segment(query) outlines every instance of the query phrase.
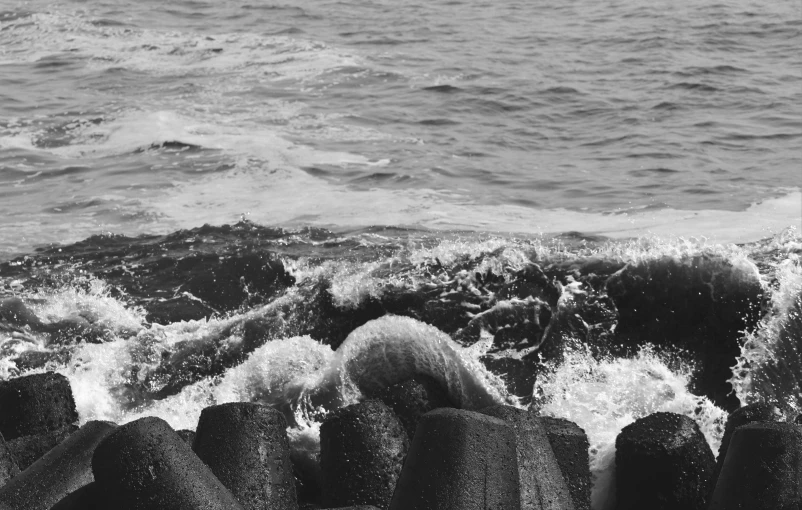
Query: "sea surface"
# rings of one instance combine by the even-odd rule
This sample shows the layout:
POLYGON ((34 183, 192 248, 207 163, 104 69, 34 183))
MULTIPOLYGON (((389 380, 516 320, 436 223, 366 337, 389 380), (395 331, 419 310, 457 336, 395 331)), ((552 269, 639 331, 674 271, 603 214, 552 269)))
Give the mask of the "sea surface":
POLYGON ((435 1, 80 1, 0 1, 0 379, 48 369, 66 374, 73 386, 81 420, 129 421, 145 415, 160 415, 176 428, 194 428, 203 406, 232 401, 261 401, 284 410, 296 459, 314 464, 320 423, 327 413, 420 372, 445 384, 453 401, 469 409, 500 401, 576 421, 590 435, 594 510, 614 507, 614 439, 621 427, 653 411, 674 411, 694 417, 716 453, 727 413, 743 403, 771 399, 792 419, 802 407, 802 66, 802 12, 796 0, 653 3, 640 0, 538 2, 465 0, 435 1))

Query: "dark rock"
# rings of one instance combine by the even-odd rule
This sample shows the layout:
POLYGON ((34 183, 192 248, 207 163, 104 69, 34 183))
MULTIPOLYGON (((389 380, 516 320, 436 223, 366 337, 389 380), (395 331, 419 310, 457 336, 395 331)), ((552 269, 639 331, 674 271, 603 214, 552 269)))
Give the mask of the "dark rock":
POLYGON ((465 410, 442 408, 428 413, 421 418, 388 510, 474 510, 495 509, 516 510, 521 509, 515 434, 513 428, 500 419, 465 410))
POLYGON ((647 508, 657 510, 705 510, 713 479, 715 459, 696 422, 686 416, 672 413, 659 412, 637 420, 623 429, 616 438, 616 481, 618 510, 639 510, 647 508))
POLYGON ((794 510, 802 508, 802 427, 789 423, 755 422, 736 428, 732 435, 724 464, 711 499, 709 510, 733 510, 738 509, 761 510, 794 510))
POLYGON ((723 466, 726 453, 730 443, 731 437, 736 428, 750 423, 759 422, 777 422, 781 420, 782 416, 775 405, 768 403, 755 403, 740 408, 731 413, 727 419, 724 432, 719 449, 713 481, 713 487, 723 466))
POLYGON ((23 302, 20 298, 14 297, 0 300, 0 321, 4 321, 10 324, 21 326, 28 326, 35 330, 41 329, 44 325, 41 321, 23 302))
POLYGON ((187 291, 207 304, 219 310, 234 310, 257 294, 271 296, 276 292, 294 284, 295 280, 285 270, 282 262, 268 254, 256 252, 226 258, 213 255, 202 256, 196 261, 190 261, 190 256, 176 263, 176 268, 192 275, 185 284, 187 291), (194 262, 191 270, 189 266, 190 262, 194 262))
POLYGON ((591 478, 589 463, 589 443, 586 433, 576 424, 568 420, 542 416, 541 420, 560 469, 567 484, 576 510, 590 510, 591 478))
POLYGON ((185 442, 191 446, 194 442, 196 436, 196 432, 188 429, 177 430, 176 432, 185 442))
POLYGON ((802 413, 800 413, 800 414, 796 416, 794 423, 798 425, 802 425, 802 413))
POLYGON ((91 467, 92 456, 98 444, 114 430, 115 424, 107 422, 90 421, 10 481, 0 489, 0 506, 4 503, 15 510, 47 510, 71 493, 92 482, 93 478, 91 467))
POLYGON ((421 416, 434 409, 442 407, 456 407, 449 398, 445 389, 433 378, 419 373, 413 378, 388 387, 375 396, 391 409, 398 417, 407 433, 410 440, 414 437, 416 427, 421 416))
POLYGON ((99 444, 92 459, 92 468, 100 495, 100 505, 117 510, 181 510, 185 509, 204 510, 244 510, 234 497, 168 424, 159 418, 147 417, 122 425, 99 444))
POLYGON ((96 482, 92 482, 71 493, 51 508, 50 510, 107 510, 98 504, 98 492, 96 482))
POLYGON ((338 507, 334 509, 329 509, 332 510, 380 510, 377 507, 369 505, 361 505, 357 506, 339 507, 338 507))
POLYGON ((322 475, 319 460, 319 455, 313 452, 300 449, 292 449, 290 454, 295 480, 296 495, 300 504, 314 505, 319 508, 322 501, 322 475))
POLYGON ((1 433, 0 436, 0 488, 9 480, 15 476, 20 472, 19 468, 13 455, 7 446, 7 445, 1 433))
POLYGON ((247 510, 293 510, 297 508, 296 495, 288 440, 286 432, 287 425, 283 414, 267 405, 241 402, 218 405, 205 408, 201 414, 193 447, 194 451, 247 510))
POLYGON ((148 303, 144 307, 147 313, 146 318, 148 322, 164 325, 175 323, 175 322, 197 320, 214 315, 216 311, 202 302, 184 295, 162 300, 154 300, 148 303))
POLYGON ((392 496, 409 444, 407 436, 400 421, 386 405, 376 400, 369 400, 364 402, 344 407, 327 416, 320 429, 320 462, 323 480, 323 501, 328 507, 372 504, 385 509, 392 496))
POLYGON ((49 451, 66 439, 79 428, 75 425, 70 425, 60 429, 40 434, 24 436, 8 441, 8 447, 14 456, 20 469, 24 470, 49 451))
POLYGON ((0 415, 0 431, 7 441, 26 435, 33 435, 53 431, 77 423, 78 417, 69 382, 63 375, 55 373, 43 373, 6 380, 0 382, 0 407, 3 411, 0 415))
POLYGON ((527 411, 509 406, 500 405, 481 409, 480 413, 501 419, 512 427, 516 436, 518 468, 520 484, 521 510, 573 510, 574 508, 570 493, 544 429, 537 416, 527 411))
POLYGON ((641 345, 647 341, 653 345, 684 349, 690 353, 700 368, 693 380, 693 391, 707 396, 720 407, 731 411, 739 406, 729 381, 732 375, 731 369, 740 353, 742 332, 756 327, 760 319, 764 293, 758 274, 748 274, 723 257, 697 255, 678 258, 671 257, 629 264, 606 281, 606 290, 615 303, 619 314, 619 320, 616 330, 616 341, 633 346, 641 345))

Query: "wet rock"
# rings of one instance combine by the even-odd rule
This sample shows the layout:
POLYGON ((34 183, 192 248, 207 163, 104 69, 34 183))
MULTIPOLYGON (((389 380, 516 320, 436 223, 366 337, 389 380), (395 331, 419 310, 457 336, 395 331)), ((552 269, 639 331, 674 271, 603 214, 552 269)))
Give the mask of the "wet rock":
POLYGON ((41 320, 37 317, 33 311, 28 308, 20 298, 14 297, 0 300, 0 320, 13 325, 22 326, 28 326, 35 330, 40 330, 44 325, 41 320))
POLYGON ((8 447, 14 456, 20 469, 24 470, 49 451, 66 439, 79 428, 77 425, 68 425, 68 426, 52 431, 39 434, 24 436, 8 441, 8 447))
POLYGON ((68 380, 62 375, 55 373, 43 373, 0 381, 0 407, 3 411, 0 415, 0 433, 9 441, 22 436, 40 434, 64 428, 77 422, 78 418, 72 393, 68 380))
POLYGON ((573 510, 574 506, 568 488, 545 431, 537 416, 527 411, 509 406, 500 405, 481 409, 480 413, 502 419, 512 427, 516 435, 518 469, 520 484, 521 510, 573 510))
POLYGON ((340 507, 330 510, 379 510, 377 507, 369 505, 357 505, 359 506, 340 507))
POLYGON ((216 255, 204 255, 195 260, 187 257, 177 262, 176 269, 180 272, 190 274, 184 286, 188 292, 208 305, 220 310, 232 310, 241 306, 255 294, 271 295, 278 289, 283 289, 293 284, 295 279, 286 272, 282 263, 268 254, 258 253, 248 253, 229 257, 220 257, 216 255))
POLYGON ((736 428, 732 435, 723 466, 711 499, 709 510, 734 510, 738 509, 761 510, 790 510, 802 508, 802 428, 796 424, 782 423, 755 422, 736 428))
POLYGON ((618 510, 640 510, 646 508, 657 510, 705 510, 713 479, 715 459, 699 427, 692 419, 679 414, 659 412, 637 420, 623 429, 616 439, 616 481, 618 510))
POLYGON ((565 419, 544 416, 540 418, 561 471, 566 482, 576 510, 590 510, 591 478, 589 466, 589 443, 586 433, 577 424, 565 419))
POLYGON ((290 454, 295 482, 296 495, 300 505, 312 505, 316 508, 320 508, 322 500, 322 476, 318 453, 312 449, 306 450, 297 446, 291 450, 290 454))
POLYGON ((49 510, 108 510, 101 507, 98 501, 98 494, 96 482, 92 482, 69 494, 49 510))
POLYGON ((102 441, 97 448, 92 460, 92 468, 97 484, 101 505, 120 510, 184 509, 207 510, 244 510, 234 497, 182 439, 162 419, 149 417, 139 419, 121 426, 102 441))
POLYGON ((406 433, 400 421, 386 405, 376 400, 370 400, 339 409, 326 418, 320 429, 320 460, 323 482, 323 502, 329 507, 353 505, 375 505, 385 509, 392 496, 409 444, 406 433))
POLYGON ((194 442, 196 436, 196 432, 188 429, 182 429, 175 432, 187 443, 190 447, 194 442))
POLYGON ((1 487, 12 478, 17 475, 20 471, 18 466, 1 433, 0 435, 0 487, 1 487))
POLYGON ((147 313, 146 320, 152 323, 164 325, 168 325, 176 322, 198 320, 214 315, 216 311, 202 302, 185 295, 181 295, 161 300, 155 300, 148 303, 144 306, 147 313))
POLYGON ((0 489, 0 507, 3 503, 16 510, 47 510, 70 494, 93 481, 93 475, 91 467, 91 460, 97 445, 115 429, 115 424, 107 422, 90 421, 64 441, 18 475, 0 489))
POLYGON ((781 420, 782 416, 775 405, 768 403, 755 403, 739 408, 730 414, 726 422, 725 429, 718 452, 716 467, 713 479, 715 483, 723 466, 732 435, 736 428, 750 423, 761 422, 777 422, 781 420))
POLYGON ((449 398, 445 389, 433 378, 419 373, 413 378, 386 388, 374 396, 391 409, 399 418, 410 440, 414 437, 414 433, 421 416, 434 409, 444 407, 456 407, 449 398))
POLYGON ((271 407, 255 403, 238 402, 207 407, 202 411, 193 448, 195 452, 247 510, 296 510, 297 504, 289 445, 286 431, 287 425, 283 415, 271 407))
POLYGON ((517 510, 521 509, 515 434, 512 427, 500 419, 471 411, 447 408, 440 408, 428 413, 421 418, 388 510, 477 510, 494 509, 517 510))

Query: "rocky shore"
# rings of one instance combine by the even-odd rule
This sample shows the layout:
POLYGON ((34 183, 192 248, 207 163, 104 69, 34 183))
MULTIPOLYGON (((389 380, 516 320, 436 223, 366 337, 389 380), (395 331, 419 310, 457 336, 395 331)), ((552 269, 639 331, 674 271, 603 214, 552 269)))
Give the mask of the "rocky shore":
MULTIPOLYGON (((314 509, 465 510, 484 509, 589 510, 591 479, 588 464, 588 442, 583 430, 569 421, 539 416, 537 412, 500 405, 474 411, 455 408, 436 382, 421 376, 390 387, 372 398, 330 413, 322 425, 319 464, 311 466, 292 461, 283 413, 263 404, 231 403, 206 407, 195 431, 175 431, 160 418, 146 417, 122 425, 92 420, 79 428, 70 383, 60 374, 42 373, 0 382, 0 510, 269 509, 314 509)), ((743 407, 730 415, 720 451, 714 456, 695 421, 685 416, 663 412, 649 415, 624 428, 616 440, 616 509, 772 510, 798 508, 802 505, 802 426, 785 420, 775 406, 764 403, 743 407)))

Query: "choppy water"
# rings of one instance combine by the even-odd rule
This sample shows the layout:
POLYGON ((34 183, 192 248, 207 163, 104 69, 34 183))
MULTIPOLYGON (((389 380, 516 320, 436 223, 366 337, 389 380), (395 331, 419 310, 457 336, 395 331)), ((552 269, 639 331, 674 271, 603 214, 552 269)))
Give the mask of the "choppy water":
POLYGON ((802 111, 802 68, 796 55, 801 43, 802 18, 795 1, 655 4, 651 2, 389 2, 152 2, 5 2, 0 9, 0 252, 17 253, 50 241, 75 241, 100 232, 149 233, 235 222, 243 216, 265 225, 359 227, 375 224, 532 233, 578 231, 630 236, 648 231, 749 241, 800 223, 802 111))
POLYGON ((572 2, 295 2, 291 4, 230 2, 0 2, 0 379, 45 369, 63 372, 73 384, 81 420, 106 419, 123 422, 155 413, 177 428, 193 428, 204 405, 240 400, 266 402, 286 412, 295 455, 315 458, 318 426, 326 413, 418 372, 432 375, 466 408, 502 401, 574 420, 590 434, 595 509, 612 508, 613 442, 621 427, 653 411, 673 411, 695 417, 716 452, 727 413, 740 403, 773 398, 793 418, 802 404, 802 265, 802 181, 802 67, 798 54, 802 17, 796 2, 572 2))

